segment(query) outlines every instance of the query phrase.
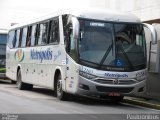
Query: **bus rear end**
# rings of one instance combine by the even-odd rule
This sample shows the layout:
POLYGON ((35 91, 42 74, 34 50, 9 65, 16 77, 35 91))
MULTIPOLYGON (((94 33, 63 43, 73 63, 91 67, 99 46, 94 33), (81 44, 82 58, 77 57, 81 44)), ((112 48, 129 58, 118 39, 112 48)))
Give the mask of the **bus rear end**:
POLYGON ((6 75, 5 74, 6 70, 5 66, 6 58, 6 49, 7 35, 7 31, 5 30, 0 30, 0 79, 6 79, 6 75))

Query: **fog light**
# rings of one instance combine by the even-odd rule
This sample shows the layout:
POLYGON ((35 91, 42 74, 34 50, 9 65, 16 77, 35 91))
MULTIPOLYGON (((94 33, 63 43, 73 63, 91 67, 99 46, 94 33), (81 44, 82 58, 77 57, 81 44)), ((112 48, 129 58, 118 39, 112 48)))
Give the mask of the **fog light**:
POLYGON ((79 87, 80 88, 85 90, 89 90, 89 86, 84 84, 80 84, 79 87))
POLYGON ((144 91, 144 87, 140 87, 142 88, 139 88, 138 92, 143 92, 144 91))

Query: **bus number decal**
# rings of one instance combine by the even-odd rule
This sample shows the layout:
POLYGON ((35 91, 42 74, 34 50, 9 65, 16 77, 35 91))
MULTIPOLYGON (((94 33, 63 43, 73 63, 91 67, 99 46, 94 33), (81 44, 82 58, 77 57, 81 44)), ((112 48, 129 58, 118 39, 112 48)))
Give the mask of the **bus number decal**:
POLYGON ((93 72, 95 71, 91 68, 89 68, 82 66, 81 65, 79 69, 84 72, 91 74, 95 73, 93 72))
POLYGON ((145 75, 145 71, 140 72, 136 73, 136 77, 140 77, 145 75))

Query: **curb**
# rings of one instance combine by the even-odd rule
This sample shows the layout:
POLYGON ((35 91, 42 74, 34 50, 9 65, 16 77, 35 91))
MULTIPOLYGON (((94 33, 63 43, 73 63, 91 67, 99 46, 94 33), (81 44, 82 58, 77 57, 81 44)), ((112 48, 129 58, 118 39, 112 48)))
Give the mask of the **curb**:
POLYGON ((143 101, 129 98, 125 98, 123 101, 124 103, 128 103, 137 105, 149 108, 160 110, 160 105, 147 102, 148 101, 143 101))

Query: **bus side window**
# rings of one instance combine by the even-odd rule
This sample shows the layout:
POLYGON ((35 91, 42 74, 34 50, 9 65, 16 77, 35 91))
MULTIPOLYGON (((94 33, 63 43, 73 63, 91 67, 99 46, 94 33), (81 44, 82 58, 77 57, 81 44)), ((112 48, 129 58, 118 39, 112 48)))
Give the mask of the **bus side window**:
POLYGON ((32 26, 31 35, 31 46, 34 46, 35 45, 36 37, 36 25, 34 25, 32 26))
POLYGON ((44 23, 43 24, 42 35, 42 39, 41 44, 43 45, 48 44, 48 36, 49 26, 49 22, 48 21, 44 23))
POLYGON ((63 15, 62 18, 63 23, 63 27, 64 39, 64 44, 67 52, 67 44, 66 46, 67 42, 68 30, 67 22, 68 20, 68 15, 63 15))
POLYGON ((21 47, 22 38, 22 34, 23 30, 21 27, 20 32, 19 40, 18 47, 21 47))
POLYGON ((35 45, 38 45, 38 42, 40 34, 40 24, 37 24, 36 27, 35 31, 36 29, 35 34, 35 45))
POLYGON ((59 20, 57 16, 55 19, 54 17, 54 19, 50 21, 50 26, 51 26, 49 34, 49 43, 52 44, 58 44, 59 42, 59 20))
POLYGON ((22 38, 21 47, 25 47, 26 45, 27 32, 27 27, 25 27, 24 29, 23 27, 22 38))
POLYGON ((68 50, 67 51, 71 57, 75 60, 76 60, 76 45, 75 41, 73 37, 73 33, 72 24, 69 24, 68 29, 68 35, 67 44, 67 48, 68 50))
POLYGON ((20 29, 17 30, 16 38, 17 40, 16 39, 16 43, 15 47, 17 48, 19 44, 20 31, 20 29))
POLYGON ((13 48, 13 43, 14 35, 15 31, 10 31, 8 35, 10 36, 8 36, 9 40, 8 38, 8 44, 10 48, 13 48))
POLYGON ((40 24, 39 26, 39 30, 38 33, 39 31, 38 41, 38 45, 44 44, 42 42, 42 38, 43 28, 43 24, 40 24))
POLYGON ((73 37, 73 26, 71 22, 72 21, 68 21, 68 17, 69 16, 66 15, 62 16, 63 21, 63 25, 64 37, 64 41, 66 49, 66 51, 70 56, 71 57, 75 60, 77 60, 76 57, 76 43, 74 38, 73 37))
POLYGON ((28 27, 27 36, 26 45, 27 47, 31 46, 31 38, 32 26, 30 26, 28 27))
POLYGON ((14 37, 12 42, 13 48, 15 47, 16 43, 16 39, 17 35, 16 37, 17 33, 17 30, 15 30, 14 33, 14 37))

